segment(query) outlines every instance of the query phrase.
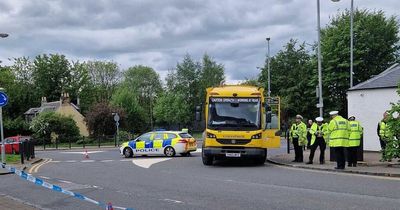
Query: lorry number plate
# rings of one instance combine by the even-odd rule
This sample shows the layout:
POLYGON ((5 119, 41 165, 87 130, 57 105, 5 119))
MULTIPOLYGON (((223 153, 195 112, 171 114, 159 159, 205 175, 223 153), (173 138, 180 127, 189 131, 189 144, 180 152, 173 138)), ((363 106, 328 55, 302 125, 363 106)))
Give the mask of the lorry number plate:
POLYGON ((241 153, 226 153, 226 157, 240 157, 241 155, 241 153))

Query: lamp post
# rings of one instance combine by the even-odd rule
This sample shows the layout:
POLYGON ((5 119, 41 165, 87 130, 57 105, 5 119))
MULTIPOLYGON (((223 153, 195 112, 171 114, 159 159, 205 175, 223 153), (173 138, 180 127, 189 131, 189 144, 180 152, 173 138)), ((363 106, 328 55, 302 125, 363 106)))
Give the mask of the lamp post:
MULTIPOLYGON (((353 44, 354 34, 353 29, 354 19, 353 21, 354 15, 354 0, 351 0, 350 17, 350 88, 353 87, 353 44)), ((341 0, 330 0, 334 2, 338 2, 341 0)))
MULTIPOLYGON (((5 161, 5 146, 4 137, 3 128, 2 111, 2 106, 0 106, 0 129, 1 151, 1 161, 4 165, 5 161)), ((0 38, 5 38, 9 36, 7 33, 0 33, 0 38)), ((5 90, 2 88, 0 88, 0 92, 2 92, 5 90)))
POLYGON ((268 50, 267 58, 268 58, 267 64, 268 78, 268 97, 272 96, 271 95, 271 87, 270 82, 271 84, 270 73, 270 37, 267 37, 266 40, 267 40, 268 50))
POLYGON ((321 54, 321 40, 320 35, 321 31, 320 26, 320 0, 317 0, 317 22, 318 40, 318 82, 318 89, 319 103, 317 104, 317 108, 319 108, 319 111, 320 117, 323 117, 323 107, 322 80, 322 73, 321 54))

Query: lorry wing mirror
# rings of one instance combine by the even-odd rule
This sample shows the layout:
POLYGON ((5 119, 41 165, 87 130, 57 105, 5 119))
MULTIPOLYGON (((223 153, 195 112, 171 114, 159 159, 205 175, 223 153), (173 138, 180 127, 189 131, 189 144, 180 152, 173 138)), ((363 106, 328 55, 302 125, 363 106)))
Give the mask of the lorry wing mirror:
POLYGON ((270 111, 266 113, 266 122, 267 124, 272 122, 272 115, 270 111))
POLYGON ((267 105, 265 105, 265 111, 266 113, 271 112, 271 107, 267 105))

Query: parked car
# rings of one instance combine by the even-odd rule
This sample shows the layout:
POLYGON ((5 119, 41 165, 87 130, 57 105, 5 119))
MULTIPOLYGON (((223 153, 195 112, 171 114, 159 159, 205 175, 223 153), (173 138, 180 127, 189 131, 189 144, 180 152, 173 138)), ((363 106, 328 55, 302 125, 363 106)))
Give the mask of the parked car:
POLYGON ((185 132, 179 131, 156 131, 154 132, 149 132, 142 135, 131 141, 123 143, 120 148, 120 153, 127 158, 139 155, 164 155, 170 157, 180 154, 182 156, 189 156, 191 152, 197 151, 197 144, 195 139, 189 134, 185 132))
MULTIPOLYGON (((4 139, 5 145, 5 153, 8 154, 19 154, 19 143, 25 141, 30 141, 31 139, 31 137, 29 136, 11 136, 13 137, 8 137, 4 139)), ((1 146, 1 141, 0 144, 1 146)), ((1 149, 0 152, 1 154, 1 149)))

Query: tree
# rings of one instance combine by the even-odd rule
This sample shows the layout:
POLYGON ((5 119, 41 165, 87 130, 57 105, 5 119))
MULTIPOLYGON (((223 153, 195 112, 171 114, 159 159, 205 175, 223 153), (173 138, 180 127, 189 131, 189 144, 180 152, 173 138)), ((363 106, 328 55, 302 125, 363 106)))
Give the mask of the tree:
MULTIPOLYGON (((382 11, 356 10, 354 16, 354 85, 366 80, 372 76, 378 74, 386 69, 395 62, 399 55, 399 26, 394 16, 387 18, 382 11)), ((324 103, 326 110, 339 109, 343 114, 347 112, 346 92, 349 87, 350 51, 350 15, 349 11, 345 11, 334 17, 328 26, 321 31, 321 38, 323 63, 323 89, 325 98, 324 103)))
POLYGON ((87 114, 85 120, 86 118, 87 125, 91 136, 95 137, 95 138, 107 135, 114 135, 116 131, 115 122, 113 118, 113 113, 118 113, 120 117, 120 123, 121 127, 124 127, 125 120, 126 118, 125 113, 122 109, 115 107, 111 106, 105 102, 100 102, 93 105, 87 114))
MULTIPOLYGON (((400 158, 400 115, 399 117, 400 111, 400 102, 397 102, 392 104, 392 108, 388 112, 388 116, 387 125, 390 131, 390 136, 386 143, 386 147, 382 153, 382 159, 388 161, 390 161, 395 158, 400 158)), ((399 83, 398 93, 400 96, 400 85, 399 83)))
POLYGON ((111 104, 117 107, 123 108, 126 114, 127 119, 127 125, 126 129, 132 130, 132 129, 136 132, 140 133, 145 131, 148 127, 146 123, 147 117, 146 112, 143 108, 139 103, 137 93, 127 86, 120 86, 112 96, 111 104))
POLYGON ((108 101, 110 100, 115 89, 120 80, 121 73, 117 63, 113 62, 103 61, 89 61, 85 64, 87 69, 90 76, 90 81, 96 91, 96 101, 108 101))
POLYGON ((204 103, 203 102, 205 98, 206 88, 210 87, 217 86, 225 79, 224 72, 224 66, 221 64, 219 64, 206 54, 204 54, 202 61, 199 81, 200 79, 200 93, 199 95, 201 100, 200 103, 204 103))
MULTIPOLYGON (((316 102, 315 91, 316 82, 313 78, 317 71, 312 66, 311 57, 305 48, 305 44, 303 43, 299 45, 296 40, 291 39, 284 47, 284 49, 278 52, 270 61, 271 75, 271 89, 272 95, 281 96, 281 101, 285 101, 285 106, 281 106, 283 117, 286 121, 291 116, 298 114, 308 115, 310 117, 316 116, 316 110, 315 106, 316 102)), ((266 63, 259 78, 259 82, 267 87, 267 63, 266 63)))
POLYGON ((70 97, 76 100, 77 106, 78 104, 82 112, 86 112, 90 107, 90 106, 96 102, 96 91, 92 84, 91 84, 89 72, 87 68, 86 64, 78 61, 72 61, 70 69, 71 73, 71 77, 69 86, 66 91, 66 92, 70 93, 70 97))
MULTIPOLYGON (((162 90, 161 82, 159 76, 152 68, 144 66, 139 65, 128 68, 124 74, 124 80, 122 86, 123 89, 127 89, 135 93, 130 96, 134 96, 136 100, 141 106, 141 110, 145 112, 143 118, 145 125, 149 125, 147 127, 153 128, 153 110, 154 104, 158 96, 162 90)), ((132 108, 128 107, 122 107, 126 110, 132 108)))
POLYGON ((59 142, 61 143, 66 142, 70 142, 68 141, 74 142, 78 140, 80 135, 79 133, 79 129, 73 119, 54 112, 45 112, 36 117, 35 117, 31 123, 30 128, 34 133, 34 137, 47 143, 50 143, 52 136, 57 136, 59 142))
POLYGON ((59 100, 62 92, 68 87, 71 77, 70 68, 70 64, 64 55, 54 54, 47 55, 43 54, 36 57, 34 61, 34 68, 32 73, 33 81, 37 90, 41 96, 46 96, 49 101, 59 100))

